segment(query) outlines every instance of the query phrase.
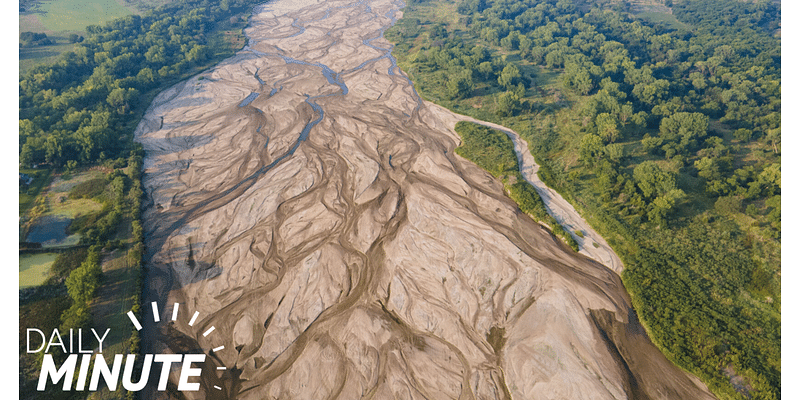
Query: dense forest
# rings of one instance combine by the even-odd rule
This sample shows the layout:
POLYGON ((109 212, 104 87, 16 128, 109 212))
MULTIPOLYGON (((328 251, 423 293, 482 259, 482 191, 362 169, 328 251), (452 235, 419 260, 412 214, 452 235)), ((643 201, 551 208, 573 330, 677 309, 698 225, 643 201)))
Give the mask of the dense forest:
POLYGON ((247 5, 256 3, 243 0, 212 2, 206 0, 176 2, 142 15, 133 15, 115 20, 103 26, 87 26, 87 36, 54 65, 37 66, 19 79, 19 140, 21 165, 48 164, 57 167, 87 165, 124 155, 132 142, 132 130, 149 102, 147 94, 158 88, 187 77, 187 73, 208 66, 210 59, 219 59, 219 54, 230 54, 218 35, 211 35, 221 25, 238 25, 233 15, 249 12, 247 5))
MULTIPOLYGON (((50 269, 50 279, 20 300, 20 328, 34 326, 46 331, 58 328, 61 332, 90 327, 95 319, 90 308, 97 302, 97 292, 105 280, 101 258, 115 250, 123 250, 123 264, 134 267, 135 294, 127 301, 137 315, 140 307, 141 275, 140 267, 144 250, 140 211, 143 194, 141 181, 143 149, 133 142, 133 132, 152 98, 160 91, 232 55, 243 44, 239 35, 224 35, 225 30, 242 30, 252 6, 260 2, 244 0, 224 0, 220 2, 191 0, 172 3, 144 13, 114 20, 102 26, 87 26, 85 37, 76 37, 74 48, 53 65, 40 65, 19 77, 19 152, 20 170, 34 167, 55 171, 63 177, 93 169, 107 172, 70 189, 68 197, 90 199, 102 205, 100 211, 84 213, 69 224, 69 233, 81 235, 80 244, 58 255, 50 269)), ((42 395, 36 388, 42 353, 26 354, 20 349, 20 398, 36 398, 42 395)), ((21 210, 21 221, 32 221, 47 212, 47 201, 39 195, 21 210)), ((75 399, 86 398, 86 393, 58 391, 50 387, 45 395, 54 398, 75 399)), ((139 352, 139 336, 133 330, 125 343, 125 352, 139 352)), ((20 35, 21 45, 34 45, 47 39, 43 36, 24 33, 20 35)), ((20 196, 36 196, 43 186, 25 189, 21 183, 20 196)), ((134 394, 120 391, 117 397, 133 398, 134 394)), ((20 331, 22 347, 24 332, 20 331)))
POLYGON ((569 200, 612 245, 625 264, 623 279, 639 315, 654 342, 673 362, 700 377, 722 399, 772 399, 781 397, 780 275, 781 195, 781 80, 780 5, 768 1, 740 2, 733 0, 670 0, 658 4, 686 28, 636 17, 629 2, 590 3, 565 0, 425 0, 410 2, 402 18, 386 35, 395 45, 393 52, 423 97, 463 114, 509 126, 524 136, 540 166, 540 177, 569 200))

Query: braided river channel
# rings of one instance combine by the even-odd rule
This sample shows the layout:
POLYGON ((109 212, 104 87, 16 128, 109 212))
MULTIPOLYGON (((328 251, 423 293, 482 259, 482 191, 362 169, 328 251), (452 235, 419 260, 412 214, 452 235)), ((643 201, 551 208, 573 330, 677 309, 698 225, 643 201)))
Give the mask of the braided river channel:
POLYGON ((388 0, 276 0, 255 8, 246 32, 248 44, 232 58, 157 95, 137 129, 135 139, 145 147, 144 183, 147 199, 143 216, 147 251, 141 336, 145 353, 206 353, 197 391, 176 393, 181 369, 172 370, 168 391, 149 390, 142 398, 261 399, 713 399, 704 384, 668 362, 648 338, 636 316, 619 277, 623 265, 609 247, 561 197, 538 181, 535 164, 523 141, 511 130, 498 127, 514 139, 524 176, 535 185, 557 220, 572 232, 582 231, 578 254, 521 211, 504 193, 502 183, 453 152, 461 141, 453 129, 456 122, 469 119, 422 100, 398 65, 383 34, 402 14, 403 2, 388 0))

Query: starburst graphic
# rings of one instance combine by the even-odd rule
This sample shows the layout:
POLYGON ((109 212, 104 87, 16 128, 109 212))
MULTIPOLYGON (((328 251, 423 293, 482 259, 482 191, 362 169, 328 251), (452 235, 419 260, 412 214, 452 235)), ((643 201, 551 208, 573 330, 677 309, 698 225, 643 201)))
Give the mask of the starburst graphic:
MULTIPOLYGON (((142 326, 132 310, 127 312, 127 315, 138 332, 142 329, 142 326)), ((153 321, 157 323, 161 320, 158 309, 158 305, 155 301, 151 303, 153 321)), ((174 303, 172 312, 171 321, 176 321, 179 315, 180 303, 174 303)), ((200 314, 198 311, 195 311, 188 324, 189 326, 193 326, 200 314)), ((207 337, 215 331, 215 326, 211 326, 203 333, 203 337, 207 337)), ((210 350, 212 352, 217 353, 223 350, 226 346, 221 345, 210 350)), ((222 366, 215 369, 219 370, 226 370, 226 367, 222 366)), ((222 390, 222 388, 216 385, 212 386, 217 390, 222 390)))

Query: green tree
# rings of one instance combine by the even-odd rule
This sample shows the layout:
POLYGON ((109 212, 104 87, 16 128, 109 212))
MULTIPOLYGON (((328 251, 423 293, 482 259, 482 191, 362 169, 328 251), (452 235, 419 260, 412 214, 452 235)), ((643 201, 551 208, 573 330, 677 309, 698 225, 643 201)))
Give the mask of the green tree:
POLYGON ((564 52, 559 48, 555 49, 549 51, 545 57, 545 61, 546 65, 550 68, 559 68, 564 66, 564 52))
POLYGON ((477 71, 484 80, 491 80, 494 75, 494 67, 492 63, 488 61, 480 62, 477 67, 477 71))
POLYGON ((781 128, 771 129, 767 131, 766 138, 766 142, 770 149, 776 154, 780 153, 781 139, 781 128))
POLYGON ((649 134, 645 134, 642 140, 642 147, 645 151, 649 153, 653 153, 660 149, 662 144, 664 144, 664 140, 659 137, 654 137, 649 134))
POLYGON ((466 69, 461 72, 450 76, 447 83, 447 93, 451 99, 462 99, 468 97, 471 93, 474 86, 471 72, 466 69))
POLYGON ((22 47, 43 46, 52 44, 52 42, 45 33, 25 32, 21 32, 19 38, 21 48, 22 47))
POLYGON ((510 91, 506 91, 498 96, 497 104, 498 102, 497 114, 502 117, 506 117, 516 115, 520 111, 521 107, 521 102, 520 98, 516 92, 510 91))
POLYGON ((649 220, 657 224, 662 225, 666 222, 666 218, 672 213, 677 202, 685 197, 685 193, 679 189, 672 189, 657 197, 652 201, 648 215, 649 220))
POLYGON ((502 71, 498 79, 498 83, 502 86, 508 90, 512 90, 517 84, 521 80, 521 75, 520 71, 516 65, 512 64, 508 64, 502 71))
POLYGON ((113 107, 120 114, 126 114, 129 109, 131 103, 135 103, 139 93, 136 89, 131 88, 127 89, 117 88, 111 91, 107 97, 107 103, 113 107))
POLYGON ((192 62, 196 62, 203 61, 207 59, 209 54, 209 50, 207 46, 201 45, 194 45, 188 52, 185 57, 187 61, 192 62))
POLYGON ((100 278, 102 271, 96 256, 91 255, 83 262, 80 267, 71 272, 69 276, 66 280, 66 284, 69 295, 75 303, 84 304, 88 304, 94 298, 96 290, 100 287, 100 278))
POLYGON ((676 182, 674 174, 663 169, 655 161, 646 161, 641 163, 634 168, 633 176, 636 183, 645 198, 653 198, 664 194, 676 188, 676 182))
POLYGON ((583 95, 587 95, 594 88, 594 84, 589 66, 579 62, 571 61, 566 63, 564 71, 562 75, 562 81, 566 87, 574 90, 583 95))
POLYGON ((624 155, 624 146, 621 144, 613 143, 605 146, 604 151, 608 158, 614 162, 619 163, 623 159, 624 155))
POLYGON ((649 83, 642 83, 636 84, 633 88, 632 93, 638 100, 647 105, 652 106, 665 99, 669 92, 669 82, 663 79, 659 79, 649 83))
POLYGON ((701 113, 678 112, 673 115, 663 118, 660 125, 660 137, 666 142, 673 142, 679 144, 681 148, 693 148, 697 146, 698 141, 706 137, 708 132, 708 117, 701 113))
POLYGON ((699 160, 695 161, 694 165, 698 172, 698 176, 703 178, 707 181, 711 181, 719 179, 721 177, 720 170, 719 166, 715 159, 708 157, 704 157, 699 160))
POLYGON ((742 202, 740 198, 736 196, 724 196, 718 198, 714 205, 714 209, 719 213, 723 215, 728 215, 740 212, 742 207, 742 202))
POLYGON ((512 31, 500 41, 502 47, 508 50, 513 51, 519 49, 520 39, 520 35, 518 31, 512 31))
POLYGON ((604 147, 602 139, 598 136, 593 134, 585 134, 581 140, 580 147, 580 159, 590 164, 594 164, 604 153, 604 147))
POLYGON ((67 291, 74 304, 89 304, 94 298, 95 293, 100 286, 100 277, 103 272, 100 266, 100 256, 96 249, 90 249, 86 259, 81 264, 81 266, 73 270, 66 279, 67 291))
POLYGON ((771 194, 776 192, 779 193, 781 188, 781 171, 780 164, 776 163, 773 163, 766 166, 762 172, 758 176, 758 181, 762 183, 767 192, 771 194))
POLYGON ((620 124, 616 117, 608 113, 601 113, 596 116, 595 123, 598 135, 602 137, 606 142, 613 143, 619 138, 620 130, 620 124))
POLYGON ((744 128, 739 128, 733 133, 734 137, 738 140, 746 143, 750 141, 753 136, 753 134, 752 130, 744 128))
POLYGON ((61 323, 60 328, 62 331, 66 331, 70 329, 76 330, 80 328, 89 328, 91 321, 91 314, 89 305, 85 303, 73 303, 71 307, 61 315, 61 323))

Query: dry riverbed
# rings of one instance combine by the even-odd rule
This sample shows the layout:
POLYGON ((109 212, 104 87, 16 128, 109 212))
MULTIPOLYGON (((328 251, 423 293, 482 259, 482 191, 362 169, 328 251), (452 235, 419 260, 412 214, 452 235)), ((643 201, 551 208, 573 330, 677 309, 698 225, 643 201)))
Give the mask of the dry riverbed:
POLYGON ((163 92, 154 101, 135 134, 146 150, 144 183, 149 200, 144 215, 148 253, 143 337, 146 352, 206 352, 200 392, 183 392, 190 398, 314 399, 521 398, 585 399, 712 398, 703 384, 670 364, 649 341, 632 310, 613 261, 608 267, 570 249, 521 212, 503 193, 502 184, 452 151, 460 142, 452 127, 460 117, 420 100, 406 76, 397 68, 382 34, 401 14, 402 3, 389 1, 277 1, 256 8, 246 33, 250 44, 235 56, 204 73, 163 92), (161 323, 153 323, 149 302, 158 303, 161 323))
POLYGON ((489 122, 477 120, 471 117, 453 113, 441 107, 431 103, 427 103, 428 107, 439 114, 443 120, 453 120, 453 124, 458 121, 463 120, 483 125, 500 131, 507 135, 512 140, 522 176, 534 187, 542 199, 549 214, 578 242, 579 252, 603 264, 618 274, 622 273, 623 265, 621 260, 602 236, 600 236, 576 210, 573 206, 554 190, 546 185, 538 176, 539 165, 535 161, 526 143, 517 132, 503 126, 489 122), (581 232, 580 236, 577 232, 581 232))

